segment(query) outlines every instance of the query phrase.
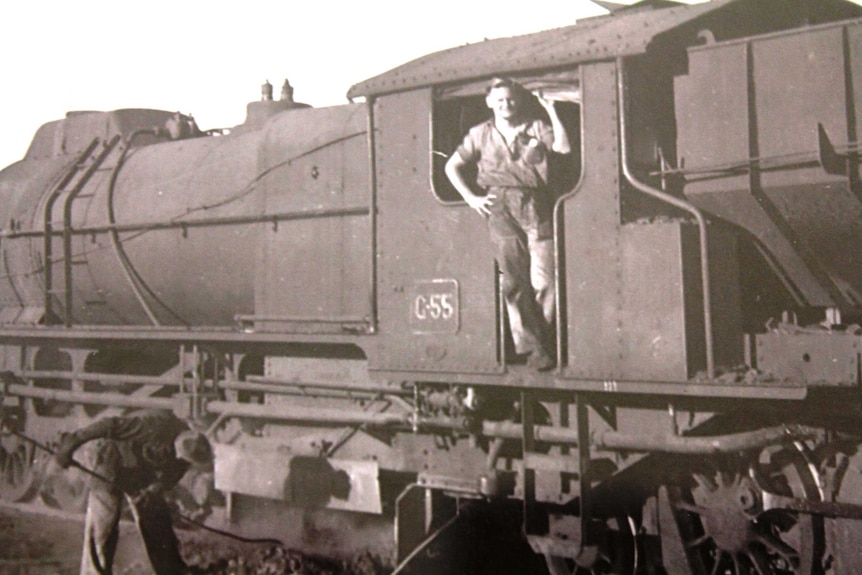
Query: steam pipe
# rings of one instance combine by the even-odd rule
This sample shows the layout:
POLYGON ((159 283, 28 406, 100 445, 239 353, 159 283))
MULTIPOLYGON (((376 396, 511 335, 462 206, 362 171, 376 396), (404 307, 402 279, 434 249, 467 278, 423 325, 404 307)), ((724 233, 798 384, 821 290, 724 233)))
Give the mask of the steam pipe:
POLYGON ((11 384, 5 387, 4 392, 13 395, 38 399, 58 401, 68 403, 75 403, 145 409, 155 409, 174 410, 178 405, 176 400, 165 398, 151 398, 113 393, 99 393, 73 392, 35 387, 19 384, 11 384))
POLYGON ((375 334, 378 326, 377 289, 378 284, 377 279, 377 190, 376 157, 375 121, 374 112, 374 99, 370 97, 367 101, 367 134, 369 181, 369 209, 371 240, 370 285, 371 289, 370 306, 371 311, 370 326, 370 332, 375 334))
POLYGON ((706 222, 700 210, 687 202, 648 185, 636 179, 628 163, 626 110, 624 65, 623 58, 617 58, 617 90, 619 113, 620 148, 622 169, 624 175, 629 184, 639 191, 691 214, 696 220, 698 225, 700 241, 700 261, 703 292, 704 324, 707 374, 710 379, 714 378, 715 373, 711 305, 711 292, 709 268, 708 241, 706 222))
POLYGON ((142 385, 179 386, 177 379, 168 377, 118 374, 90 372, 44 370, 22 370, 16 372, 17 377, 31 379, 57 379, 99 382, 105 384, 121 385, 129 383, 142 385))
MULTIPOLYGON (((670 435, 654 436, 606 431, 594 432, 590 439, 593 446, 614 451, 645 451, 692 455, 699 454, 732 453, 760 448, 773 444, 817 437, 823 432, 815 428, 797 425, 781 425, 747 432, 701 437, 691 437, 670 435)), ((371 413, 329 408, 314 408, 279 405, 244 404, 224 401, 212 401, 206 404, 207 412, 228 416, 260 418, 287 421, 344 425, 367 425, 385 427, 390 426, 409 425, 409 415, 394 413, 371 413)), ((139 397, 114 393, 91 393, 49 389, 17 384, 9 384, 3 387, 3 394, 62 402, 132 408, 175 410, 177 403, 175 399, 139 397)), ((533 431, 535 441, 551 443, 578 445, 577 429, 535 425, 533 431)), ((484 421, 481 433, 492 438, 517 440, 523 437, 523 426, 517 423, 484 421)), ((461 427, 458 420, 429 418, 421 421, 420 426, 458 431, 461 427)))
MULTIPOLYGON (((397 395, 412 396, 414 392, 410 389, 380 385, 340 383, 301 382, 290 378, 286 379, 262 376, 250 375, 242 382, 249 382, 253 384, 263 384, 274 388, 291 387, 307 391, 314 390, 339 390, 347 393, 374 394, 378 396, 386 395, 391 396, 397 395)), ((316 395, 312 391, 309 395, 316 395)))
MULTIPOLYGON (((202 219, 162 221, 145 222, 126 224, 100 225, 89 227, 75 228, 71 230, 72 235, 86 235, 93 236, 97 234, 112 232, 142 232, 171 229, 178 229, 185 230, 193 228, 219 226, 270 223, 277 227, 278 222, 295 220, 368 215, 370 208, 366 207, 349 207, 330 209, 315 209, 259 215, 224 217, 217 217, 202 219)), ((8 229, 0 231, 0 238, 43 237, 46 232, 39 230, 33 230, 15 231, 8 229)), ((51 231, 50 236, 61 236, 63 231, 51 231)))
POLYGON ((370 391, 332 388, 325 386, 314 387, 303 384, 290 384, 280 385, 239 381, 237 382, 224 382, 220 384, 221 388, 226 390, 299 396, 316 397, 325 397, 362 400, 372 400, 384 397, 384 391, 370 391))
POLYGON ((288 421, 316 423, 325 423, 341 425, 365 425, 388 426, 408 423, 408 416, 402 414, 388 413, 371 413, 329 408, 316 408, 276 404, 272 405, 250 404, 221 401, 211 401, 206 404, 206 411, 210 413, 288 421))
POLYGON ((596 432, 592 438, 594 445, 616 451, 625 451, 635 449, 641 451, 660 452, 691 455, 701 454, 732 453, 762 448, 766 446, 796 440, 813 438, 821 435, 822 431, 806 426, 781 425, 747 432, 705 437, 690 437, 671 435, 662 436, 630 435, 617 432, 596 432))
MULTIPOLYGON (((113 228, 110 232, 111 245, 125 277, 134 295, 153 326, 161 326, 160 322, 144 296, 138 277, 120 241, 119 232, 113 228)), ((108 220, 111 225, 116 225, 114 206, 114 194, 118 175, 125 161, 128 151, 137 137, 144 134, 152 134, 155 130, 136 130, 124 142, 119 156, 111 173, 107 195, 107 208, 108 220)), ((71 234, 71 224, 68 229, 71 234)))
MULTIPOLYGON (((669 435, 655 436, 640 434, 630 434, 612 431, 596 431, 591 436, 591 442, 593 446, 614 451, 643 451, 693 455, 698 454, 731 453, 761 448, 768 445, 820 436, 821 431, 807 426, 783 425, 753 431, 713 436, 698 437, 669 435)), ((578 445, 577 428, 564 428, 536 425, 534 429, 535 441, 578 445)), ((483 434, 492 437, 516 440, 522 437, 523 425, 509 422, 491 422, 485 421, 482 428, 483 434)))

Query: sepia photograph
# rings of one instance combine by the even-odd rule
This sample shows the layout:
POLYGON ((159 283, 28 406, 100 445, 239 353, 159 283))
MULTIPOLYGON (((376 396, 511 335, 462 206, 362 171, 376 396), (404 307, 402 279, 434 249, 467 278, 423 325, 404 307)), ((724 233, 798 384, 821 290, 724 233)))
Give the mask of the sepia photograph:
POLYGON ((529 3, 441 0, 424 5, 388 1, 287 3, 45 1, 7 6, 1 38, 6 89, 0 146, 0 575, 862 575, 862 127, 862 0, 539 0, 529 3))

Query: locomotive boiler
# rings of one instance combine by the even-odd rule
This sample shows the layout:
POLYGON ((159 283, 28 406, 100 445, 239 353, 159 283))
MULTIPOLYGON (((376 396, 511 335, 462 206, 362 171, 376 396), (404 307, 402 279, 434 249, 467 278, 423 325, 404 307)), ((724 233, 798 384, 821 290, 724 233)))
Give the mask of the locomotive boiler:
MULTIPOLYGON (((477 516, 542 560, 508 567, 562 573, 837 574, 862 572, 858 533, 862 517, 861 394, 862 207, 858 136, 862 98, 862 8, 844 0, 717 0, 695 5, 648 0, 556 30, 462 46, 420 58, 349 88, 349 104, 316 110, 285 97, 250 103, 243 125, 202 132, 190 116, 153 110, 72 113, 39 129, 24 159, 0 172, 0 345, 2 414, 0 498, 81 510, 83 477, 57 468, 37 446, 95 418, 141 408, 170 409, 208 432, 216 452, 214 470, 187 478, 176 498, 187 510, 241 527, 244 534, 282 534, 297 546, 341 553, 372 549, 400 572, 440 572, 431 558, 478 533, 463 525, 477 516), (536 374, 515 357, 486 227, 449 184, 442 168, 469 128, 486 117, 483 87, 502 74, 555 100, 576 151, 554 168, 559 191, 554 212, 557 305, 556 370, 536 374)), ((507 554, 463 556, 457 572, 480 572, 507 554)))

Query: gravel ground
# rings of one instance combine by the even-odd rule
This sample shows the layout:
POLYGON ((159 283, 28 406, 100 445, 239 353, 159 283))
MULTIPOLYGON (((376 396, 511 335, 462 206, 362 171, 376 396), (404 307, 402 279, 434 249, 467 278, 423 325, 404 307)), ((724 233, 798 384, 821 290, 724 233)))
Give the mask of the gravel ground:
MULTIPOLYGON (((519 575, 546 574, 543 559, 533 554, 519 533, 518 519, 504 510, 478 506, 461 511, 460 520, 412 563, 409 570, 411 575, 519 575)), ((190 575, 387 575, 393 568, 368 553, 356 554, 346 562, 308 554, 270 543, 244 543, 197 528, 176 528, 184 558, 191 568, 190 575)), ((42 507, 35 513, 34 508, 0 504, 0 575, 76 575, 79 570, 83 532, 83 517, 42 507)), ((134 523, 125 519, 121 524, 120 540, 114 565, 114 575, 148 575, 152 572, 134 523)))
MULTIPOLYGON (((236 542, 218 535, 197 530, 177 529, 183 555, 195 573, 211 575, 382 575, 388 572, 375 557, 360 554, 349 561, 336 561, 304 554, 280 546, 236 542)), ((41 510, 37 513, 14 506, 0 506, 0 575, 72 575, 77 574, 80 562, 83 525, 82 518, 48 510, 41 510)), ((146 555, 133 523, 129 521, 122 521, 120 541, 113 572, 118 575, 149 575, 151 571, 146 555)))

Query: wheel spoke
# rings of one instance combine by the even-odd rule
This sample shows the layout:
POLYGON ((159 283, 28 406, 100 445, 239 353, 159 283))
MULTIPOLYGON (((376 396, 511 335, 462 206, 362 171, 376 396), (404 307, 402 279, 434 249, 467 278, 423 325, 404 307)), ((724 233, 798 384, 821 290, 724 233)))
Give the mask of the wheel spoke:
POLYGON ((751 516, 751 495, 756 496, 757 488, 771 490, 786 496, 817 498, 816 478, 806 460, 792 447, 774 446, 752 458, 735 458, 717 457, 707 461, 715 467, 713 471, 701 465, 677 486, 677 494, 670 502, 674 509, 684 550, 702 563, 694 570, 712 575, 775 575, 779 574, 814 575, 821 572, 823 547, 823 531, 818 529, 810 515, 772 511, 751 516))
POLYGON ((719 552, 715 558, 714 563, 710 572, 710 575, 719 575, 722 563, 721 558, 721 553, 719 552))
POLYGON ((693 478, 698 485, 699 486, 709 491, 714 491, 717 487, 716 482, 710 477, 704 474, 700 473, 693 474, 693 478))
POLYGON ((4 500, 18 502, 27 500, 35 494, 39 481, 39 475, 35 468, 36 460, 31 460, 28 447, 13 440, 5 440, 0 446, 0 500, 4 500))
POLYGON ((685 511, 699 515, 702 515, 708 511, 707 507, 695 504, 690 503, 685 501, 680 501, 675 504, 676 509, 685 511))
POLYGON ((712 540, 711 535, 705 534, 693 540, 686 543, 686 548, 692 549, 704 544, 705 543, 712 540))
POLYGON ((549 552, 543 555, 549 572, 553 575, 634 575, 638 562, 637 542, 635 536, 637 527, 632 517, 622 516, 603 519, 601 523, 595 518, 596 539, 592 545, 582 548, 577 560, 570 557, 562 557, 549 552))
POLYGON ((20 452, 15 454, 15 455, 12 459, 11 473, 10 477, 12 485, 19 485, 21 481, 24 474, 24 464, 20 452))
POLYGON ((14 475, 14 471, 13 469, 14 463, 9 456, 7 457, 3 468, 2 479, 4 483, 8 484, 12 484, 14 475))
POLYGON ((547 555, 545 557, 548 570, 551 575, 568 575, 575 572, 563 557, 547 555))
POLYGON ((763 555, 755 550, 750 550, 748 556, 752 563, 758 575, 768 575, 774 571, 763 555))
POLYGON ((21 473, 21 462, 19 453, 15 452, 7 457, 4 472, 4 481, 11 486, 14 486, 20 483, 21 473))
POLYGON ((778 538, 772 535, 756 534, 755 539, 766 547, 767 550, 779 556, 790 565, 794 566, 798 565, 799 560, 797 551, 778 538))

